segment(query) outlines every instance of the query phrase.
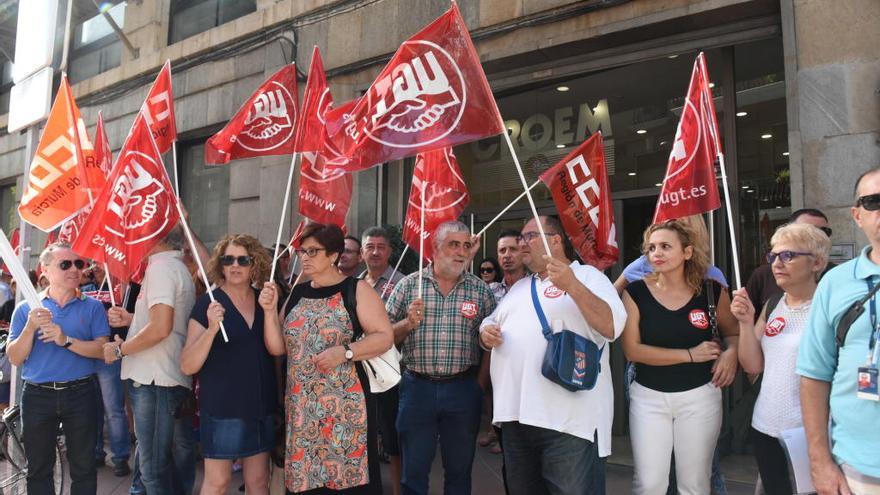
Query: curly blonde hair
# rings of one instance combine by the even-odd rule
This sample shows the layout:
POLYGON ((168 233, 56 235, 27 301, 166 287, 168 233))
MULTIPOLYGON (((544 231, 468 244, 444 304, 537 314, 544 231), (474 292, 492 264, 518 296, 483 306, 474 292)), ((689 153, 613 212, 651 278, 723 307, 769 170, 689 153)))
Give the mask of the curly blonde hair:
POLYGON ((259 241, 255 237, 245 234, 228 234, 215 245, 212 255, 207 266, 208 277, 212 283, 218 284, 224 281, 223 268, 218 259, 224 255, 227 248, 230 244, 245 248, 248 254, 253 260, 251 267, 251 280, 254 285, 258 287, 262 287, 263 283, 268 280, 271 260, 266 250, 259 241))
MULTIPOLYGON (((699 295, 703 287, 705 274, 709 264, 709 259, 706 246, 702 245, 700 233, 687 222, 677 219, 651 225, 644 231, 642 251, 647 257, 650 235, 660 230, 669 230, 676 233, 682 245, 682 249, 693 247, 691 258, 684 261, 684 274, 686 283, 693 291, 695 295, 699 295)), ((659 275, 655 272, 645 276, 645 280, 656 280, 659 275)))

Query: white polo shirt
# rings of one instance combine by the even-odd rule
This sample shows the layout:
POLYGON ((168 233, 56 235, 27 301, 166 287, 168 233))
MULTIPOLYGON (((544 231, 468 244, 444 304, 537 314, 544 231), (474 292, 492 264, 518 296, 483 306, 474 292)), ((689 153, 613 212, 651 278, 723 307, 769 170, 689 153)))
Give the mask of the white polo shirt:
MULTIPOLYGON (((513 421, 561 432, 592 441, 597 433, 599 456, 605 457, 611 454, 611 430, 613 418, 613 391, 609 357, 610 351, 608 340, 589 326, 572 298, 554 286, 550 281, 537 279, 536 289, 545 314, 552 327, 554 320, 559 320, 563 327, 586 337, 602 348, 601 369, 596 386, 590 391, 570 392, 541 375, 541 366, 547 345, 531 297, 531 275, 515 283, 493 313, 482 322, 481 329, 493 323, 500 326, 504 343, 492 350, 491 373, 493 396, 493 424, 513 421)), ((612 313, 615 340, 622 333, 626 319, 626 313, 622 302, 609 279, 594 267, 572 262, 571 267, 577 277, 590 291, 609 305, 612 313)))
POLYGON ((122 358, 121 375, 122 379, 129 379, 142 384, 168 387, 179 386, 191 388, 193 379, 180 370, 180 356, 186 339, 188 322, 195 300, 195 289, 189 272, 182 260, 183 255, 181 251, 164 251, 150 256, 141 289, 136 302, 134 315, 127 337, 129 341, 149 323, 149 309, 156 304, 163 304, 173 307, 174 311, 172 331, 170 335, 149 349, 122 358))

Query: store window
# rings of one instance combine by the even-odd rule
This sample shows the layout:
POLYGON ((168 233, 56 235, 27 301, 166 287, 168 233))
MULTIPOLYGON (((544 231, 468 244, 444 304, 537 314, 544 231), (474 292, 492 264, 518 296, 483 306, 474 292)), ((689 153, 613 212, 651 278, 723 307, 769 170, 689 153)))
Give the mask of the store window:
POLYGON ((189 213, 189 224, 193 231, 197 233, 206 246, 211 247, 228 233, 228 211, 230 170, 229 166, 204 166, 204 140, 178 144, 178 170, 180 181, 179 189, 182 200, 189 213))
POLYGON ((169 44, 173 44, 182 40, 226 23, 238 18, 256 11, 256 0, 176 0, 171 3, 169 38, 169 44))
POLYGON ((16 187, 14 183, 12 184, 0 184, 0 213, 0 226, 9 236, 14 228, 18 226, 18 221, 17 204, 15 196, 16 192, 16 187))
MULTIPOLYGON (((122 43, 103 14, 99 13, 76 25, 71 43, 70 60, 68 66, 68 73, 71 83, 82 81, 116 67, 121 64, 122 43)), ((127 2, 123 1, 106 9, 106 12, 120 28, 124 30, 125 12, 127 2)))

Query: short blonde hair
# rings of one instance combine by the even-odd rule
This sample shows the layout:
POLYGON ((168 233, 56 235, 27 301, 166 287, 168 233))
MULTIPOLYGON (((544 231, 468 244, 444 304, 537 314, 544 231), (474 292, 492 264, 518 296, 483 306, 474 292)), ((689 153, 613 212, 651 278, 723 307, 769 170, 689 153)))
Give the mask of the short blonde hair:
POLYGON ((813 254, 816 258, 820 260, 820 268, 817 273, 817 280, 821 275, 827 266, 831 245, 831 240, 825 233, 815 226, 811 224, 805 224, 789 223, 779 227, 772 236, 770 243, 771 249, 778 244, 783 243, 790 243, 798 246, 806 252, 813 254))

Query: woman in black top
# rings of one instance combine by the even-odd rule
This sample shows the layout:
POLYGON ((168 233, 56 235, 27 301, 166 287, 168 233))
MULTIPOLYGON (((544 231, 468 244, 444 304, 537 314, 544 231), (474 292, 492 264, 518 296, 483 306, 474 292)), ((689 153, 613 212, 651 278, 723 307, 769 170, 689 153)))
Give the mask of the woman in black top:
POLYGON ((278 405, 273 360, 264 344, 264 313, 257 301, 258 289, 268 279, 270 259, 257 239, 250 235, 227 235, 216 246, 207 267, 211 281, 219 286, 213 293, 217 302, 211 302, 207 294, 199 297, 191 313, 186 344, 181 355, 181 370, 188 374, 199 373, 200 395, 200 427, 202 450, 205 460, 205 477, 202 487, 202 494, 226 493, 231 480, 232 464, 235 459, 242 459, 246 493, 268 493, 269 452, 274 444, 274 414, 278 405), (219 333, 221 321, 230 342, 225 342, 219 333))
POLYGON ((715 282, 704 282, 704 275, 708 262, 705 246, 694 246, 694 231, 682 222, 675 220, 649 226, 645 233, 643 249, 654 271, 643 279, 627 286, 623 298, 628 317, 622 340, 627 358, 636 364, 636 377, 631 389, 630 426, 635 468, 633 494, 666 494, 671 452, 675 453, 678 490, 680 494, 704 495, 710 493, 711 462, 721 424, 721 388, 732 382, 737 370, 737 324, 730 311, 730 300, 727 291, 715 282), (717 303, 717 325, 713 324, 709 297, 717 303), (721 347, 715 328, 725 340, 726 346, 721 347))

